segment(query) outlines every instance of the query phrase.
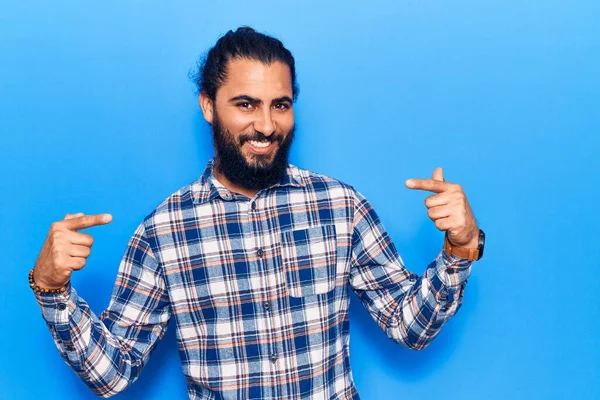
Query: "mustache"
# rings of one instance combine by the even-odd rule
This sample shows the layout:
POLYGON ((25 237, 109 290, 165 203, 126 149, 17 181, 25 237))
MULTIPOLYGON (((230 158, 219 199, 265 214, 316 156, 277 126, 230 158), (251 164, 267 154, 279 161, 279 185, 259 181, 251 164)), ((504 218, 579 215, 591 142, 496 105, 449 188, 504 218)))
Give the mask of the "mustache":
POLYGON ((281 143, 283 139, 283 134, 279 133, 274 133, 269 136, 267 136, 260 132, 256 131, 252 133, 240 135, 239 138, 240 145, 244 144, 245 142, 250 140, 262 142, 268 142, 270 143, 276 141, 281 143))

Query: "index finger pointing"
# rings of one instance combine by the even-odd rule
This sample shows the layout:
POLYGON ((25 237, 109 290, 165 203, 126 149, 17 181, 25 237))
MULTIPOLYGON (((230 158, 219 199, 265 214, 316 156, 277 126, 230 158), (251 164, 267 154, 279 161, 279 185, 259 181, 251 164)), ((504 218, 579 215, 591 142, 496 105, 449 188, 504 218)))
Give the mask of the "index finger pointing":
POLYGON ((446 182, 429 179, 410 179, 405 182, 407 187, 411 189, 424 190, 433 192, 440 193, 446 190, 450 187, 450 184, 446 182))
POLYGON ((79 217, 84 215, 84 213, 69 214, 67 213, 63 219, 66 220, 67 220, 79 217))
POLYGON ((78 230, 87 228, 99 225, 103 225, 111 222, 112 218, 111 214, 98 214, 96 215, 86 215, 78 217, 63 221, 64 224, 67 229, 78 230))

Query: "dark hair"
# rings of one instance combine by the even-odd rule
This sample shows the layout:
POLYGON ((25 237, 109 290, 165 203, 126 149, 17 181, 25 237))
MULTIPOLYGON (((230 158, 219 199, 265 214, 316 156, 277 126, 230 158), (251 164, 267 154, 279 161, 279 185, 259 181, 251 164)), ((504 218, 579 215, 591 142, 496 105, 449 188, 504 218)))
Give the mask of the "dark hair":
POLYGON ((280 61, 289 67, 291 76, 293 92, 293 100, 297 99, 299 90, 296 80, 295 61, 290 51, 286 49, 281 41, 273 37, 257 32, 252 28, 243 25, 235 31, 231 30, 219 39, 215 45, 199 60, 196 73, 190 74, 190 79, 196 84, 197 94, 204 93, 212 100, 216 100, 216 93, 219 88, 226 80, 228 62, 233 58, 244 58, 259 61, 268 65, 275 61, 280 61))

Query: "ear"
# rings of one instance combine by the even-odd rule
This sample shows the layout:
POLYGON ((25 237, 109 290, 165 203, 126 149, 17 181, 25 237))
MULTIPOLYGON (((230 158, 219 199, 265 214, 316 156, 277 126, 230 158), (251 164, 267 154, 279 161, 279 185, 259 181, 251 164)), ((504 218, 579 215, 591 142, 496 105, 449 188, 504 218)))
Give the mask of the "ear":
POLYGON ((205 119, 209 124, 213 124, 214 112, 214 108, 213 110, 214 104, 213 102, 204 92, 200 94, 199 99, 199 103, 202 110, 203 115, 205 119))

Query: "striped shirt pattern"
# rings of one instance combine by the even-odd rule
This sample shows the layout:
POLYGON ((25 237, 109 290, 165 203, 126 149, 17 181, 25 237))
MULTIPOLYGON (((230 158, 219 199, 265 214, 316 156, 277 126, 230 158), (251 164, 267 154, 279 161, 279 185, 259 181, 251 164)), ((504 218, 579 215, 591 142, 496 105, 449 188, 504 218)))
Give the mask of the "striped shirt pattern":
POLYGON ((199 179, 170 196, 142 221, 130 240, 120 265, 108 308, 97 317, 69 283, 66 294, 36 295, 46 322, 63 359, 95 393, 106 398, 123 390, 136 380, 158 341, 162 338, 170 318, 174 318, 177 342, 190 399, 358 399, 349 363, 349 294, 352 289, 378 325, 393 340, 412 349, 425 348, 460 307, 472 262, 441 252, 420 277, 408 271, 370 203, 352 187, 334 179, 290 165, 281 183, 260 191, 252 198, 227 190, 212 174, 213 159, 199 179))

